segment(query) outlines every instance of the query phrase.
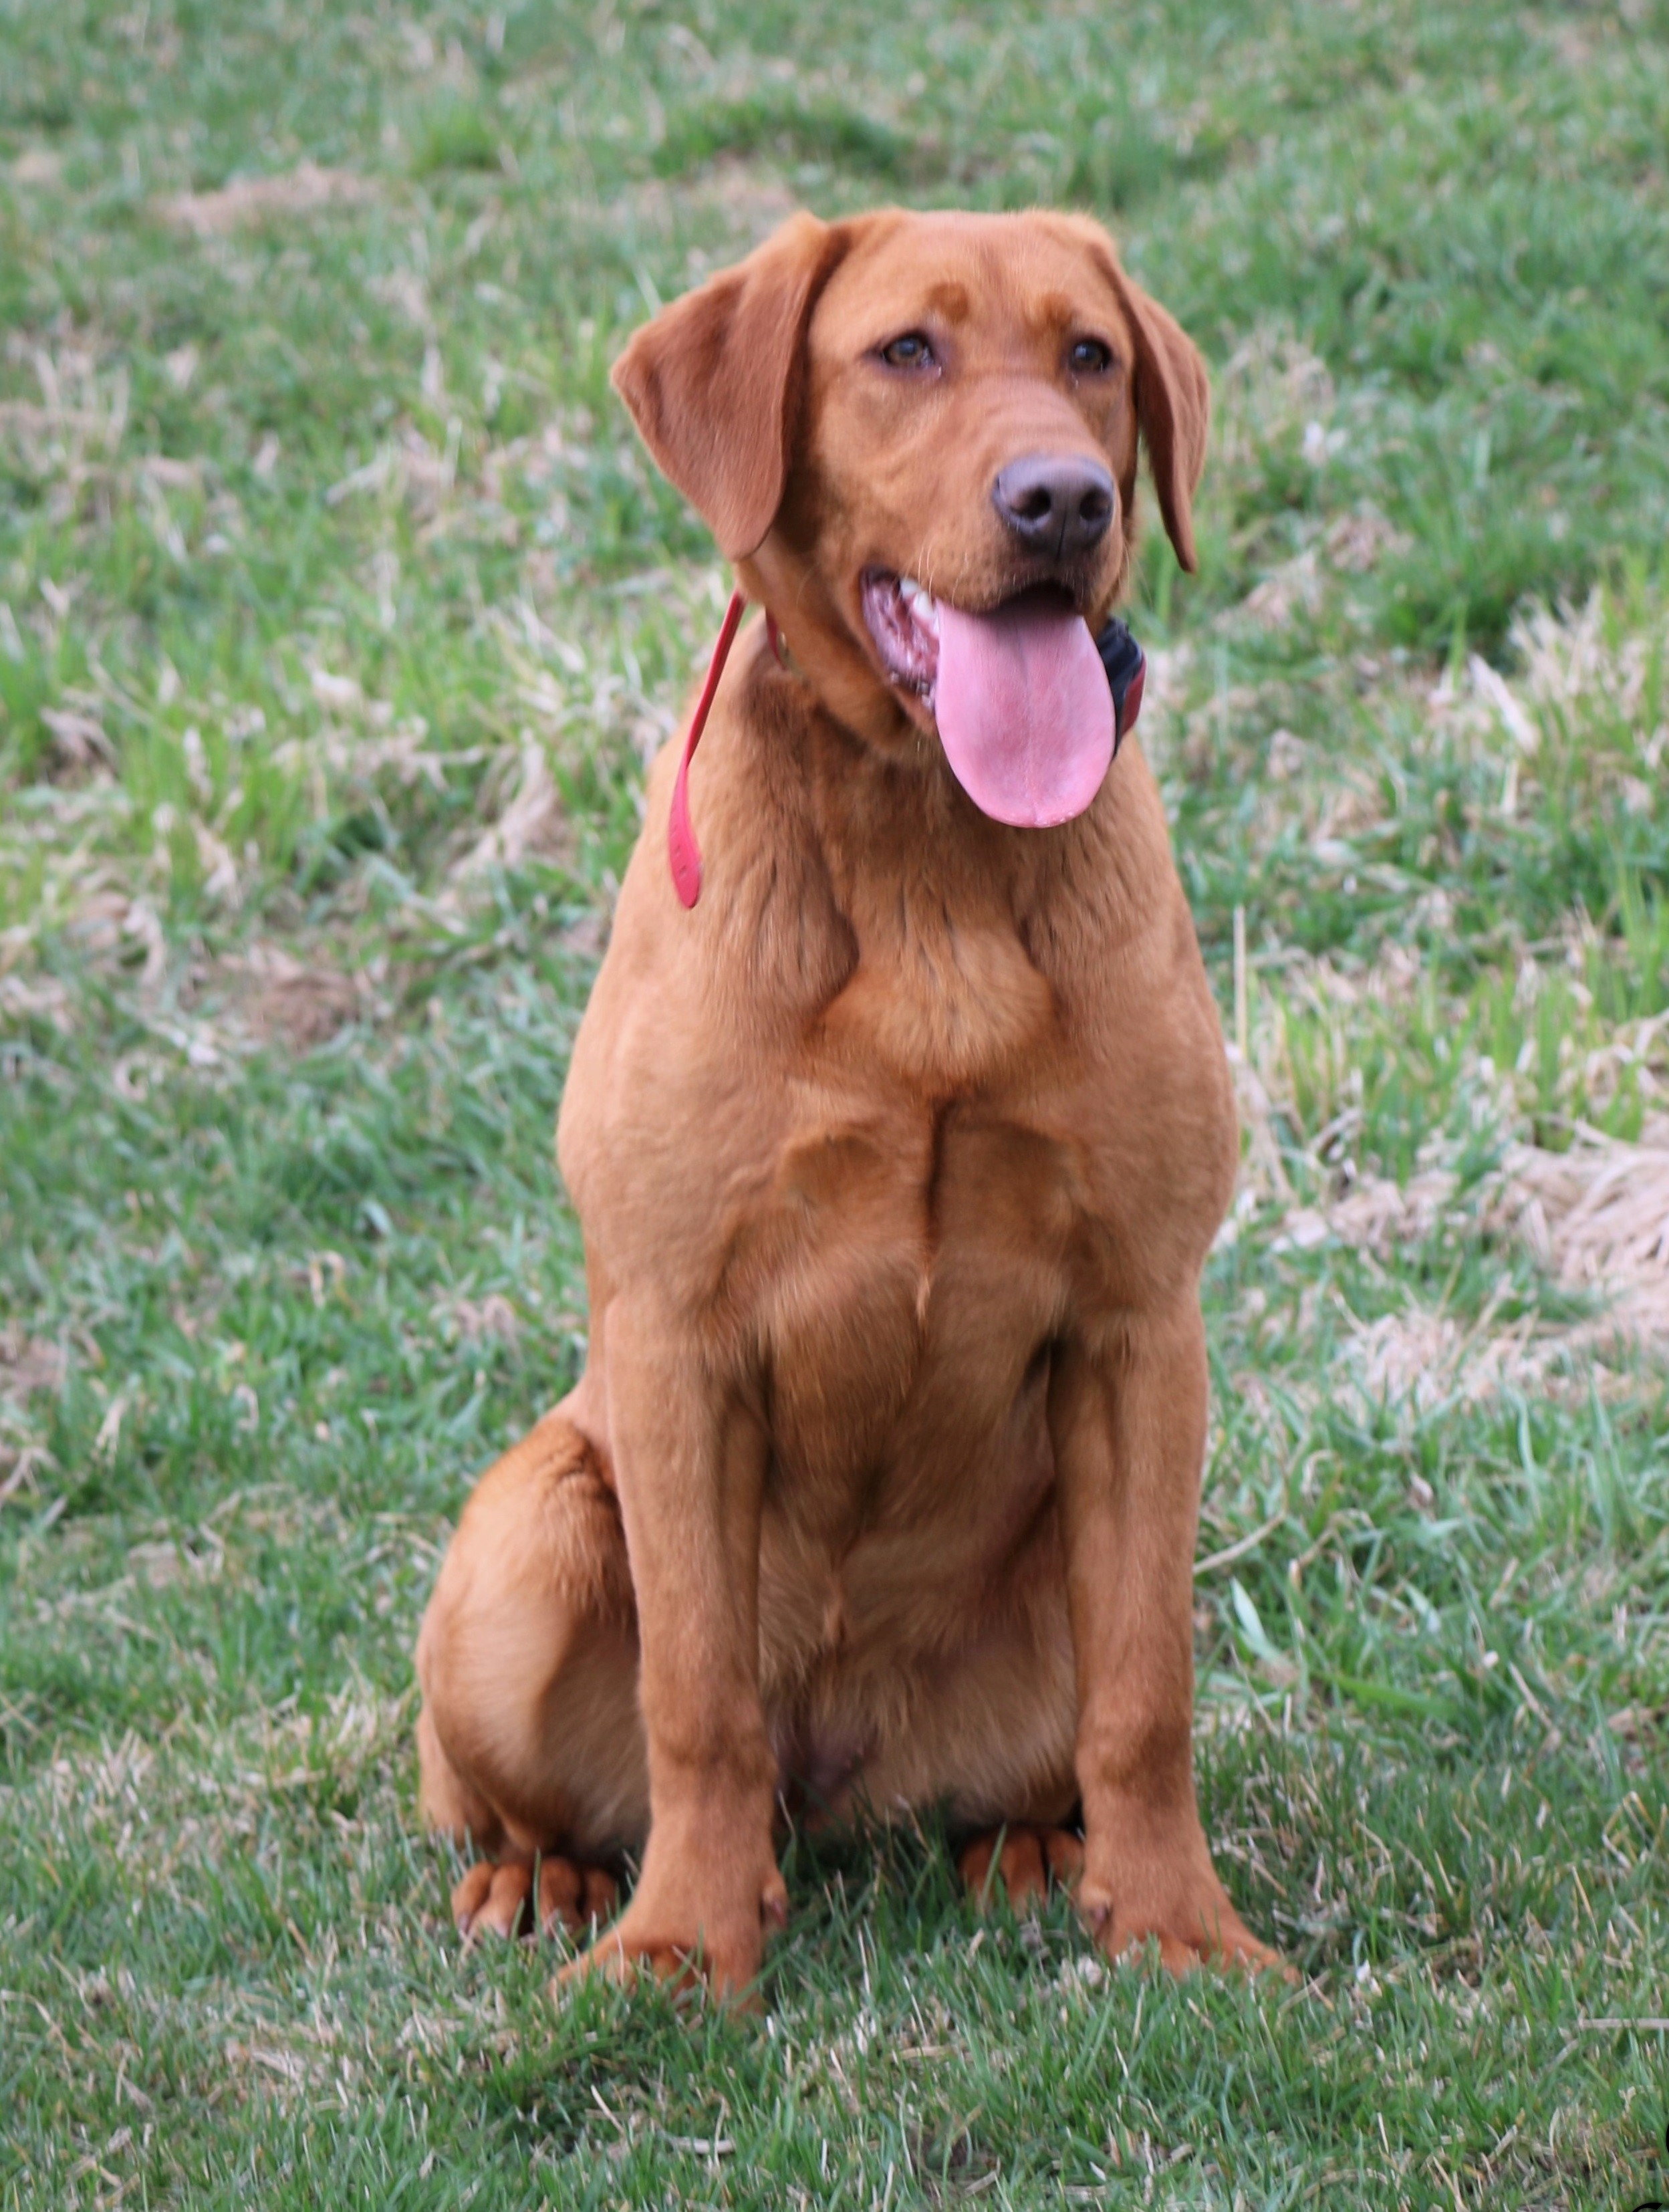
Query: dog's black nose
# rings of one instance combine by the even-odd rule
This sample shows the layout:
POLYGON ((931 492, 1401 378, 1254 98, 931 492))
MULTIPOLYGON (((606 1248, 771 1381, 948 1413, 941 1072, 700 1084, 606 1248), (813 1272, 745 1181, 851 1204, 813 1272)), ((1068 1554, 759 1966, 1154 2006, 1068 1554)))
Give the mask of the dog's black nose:
POLYGON ((1083 555, 1097 544, 1108 531, 1114 511, 1116 494, 1109 472, 1083 455, 1044 454, 1026 456, 1007 465, 998 472, 992 488, 992 502, 1009 532, 1029 550, 1060 559, 1083 555))

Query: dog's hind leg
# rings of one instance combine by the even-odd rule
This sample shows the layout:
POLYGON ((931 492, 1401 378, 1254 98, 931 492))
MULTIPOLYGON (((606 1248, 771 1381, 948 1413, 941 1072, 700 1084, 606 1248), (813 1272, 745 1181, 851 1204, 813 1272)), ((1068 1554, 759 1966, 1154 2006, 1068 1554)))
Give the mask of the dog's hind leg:
POLYGON ((537 1889, 540 1921, 577 1931, 612 1908, 614 1883, 598 1862, 641 1842, 648 1820, 646 1762, 637 1698, 638 1631, 620 1516, 597 1452, 563 1406, 547 1417, 482 1477, 465 1507, 420 1632, 416 1657, 424 1703, 418 1726, 422 1808, 426 1822, 485 1855, 458 1883, 452 1909, 459 1927, 514 1934, 532 1900, 535 1856, 543 1858, 537 1889))

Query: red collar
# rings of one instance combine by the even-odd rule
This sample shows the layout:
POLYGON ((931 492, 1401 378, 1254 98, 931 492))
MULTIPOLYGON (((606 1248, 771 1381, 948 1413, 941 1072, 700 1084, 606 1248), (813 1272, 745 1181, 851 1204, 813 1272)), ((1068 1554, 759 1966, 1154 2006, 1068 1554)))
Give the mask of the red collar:
POLYGON ((677 897, 687 910, 694 908, 700 896, 702 884, 702 864, 689 813, 688 784, 691 760, 705 726, 726 660, 747 602, 743 592, 733 590, 713 653, 705 684, 693 714, 676 780, 668 826, 668 851, 671 874, 677 897))
MULTIPOLYGON (((668 855, 676 894, 686 910, 695 908, 702 889, 703 866, 689 812, 688 785, 691 761, 705 727, 729 653, 747 603, 741 591, 732 592, 710 660, 707 677, 689 726, 676 779, 668 823, 668 855)), ((1137 720, 1142 699, 1144 667, 1142 653, 1120 624, 1124 652, 1134 654, 1133 669, 1108 663, 1109 683, 1113 690, 1115 715, 1114 753, 1137 720)), ((774 617, 768 611, 766 619, 773 651, 781 661, 783 647, 774 617)))

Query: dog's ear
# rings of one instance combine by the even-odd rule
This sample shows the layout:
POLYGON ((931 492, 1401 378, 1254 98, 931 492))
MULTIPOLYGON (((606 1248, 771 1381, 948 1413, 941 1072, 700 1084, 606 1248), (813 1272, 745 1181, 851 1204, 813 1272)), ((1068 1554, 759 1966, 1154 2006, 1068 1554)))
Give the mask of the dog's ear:
POLYGON ((1197 566, 1191 507, 1204 467, 1210 416, 1210 390, 1203 357, 1174 319, 1122 270, 1111 238, 1099 224, 1083 217, 1067 217, 1069 227, 1080 242, 1088 246, 1116 292, 1131 325, 1135 349, 1133 398, 1139 430, 1146 444, 1162 520, 1182 568, 1192 573, 1197 566))
POLYGON ((803 349, 811 307, 839 253, 835 229, 804 213, 794 216, 744 260, 673 303, 634 335, 612 370, 612 378, 655 462, 710 525, 724 554, 733 560, 752 554, 768 534, 782 499, 798 410, 803 349))
POLYGON ((1197 567, 1191 506, 1204 469, 1210 417, 1210 388, 1203 357, 1175 319, 1120 269, 1114 260, 1115 280, 1132 328, 1136 349, 1134 400, 1140 432, 1146 443, 1162 518, 1181 567, 1191 574, 1197 567))

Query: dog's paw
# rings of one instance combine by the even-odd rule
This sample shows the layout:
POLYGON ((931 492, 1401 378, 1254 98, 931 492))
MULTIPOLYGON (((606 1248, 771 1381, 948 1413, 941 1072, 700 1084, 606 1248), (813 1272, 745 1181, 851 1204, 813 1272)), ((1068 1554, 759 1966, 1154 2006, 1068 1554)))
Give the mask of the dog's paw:
POLYGON ((1086 1876, 1077 1891, 1078 1909, 1105 1955, 1116 1960, 1155 1942, 1162 1966, 1179 1978, 1205 1966, 1220 1970, 1276 1972, 1291 1983, 1299 1979, 1293 1967, 1248 1929, 1213 1874, 1186 1884, 1129 1881, 1109 1885, 1086 1876))
POLYGON ((631 1983, 645 1972, 679 1987, 703 1984, 720 1997, 753 2004, 752 1986, 762 1966, 767 1933, 786 1923, 786 1888, 774 1863, 758 1881, 740 1890, 732 1901, 706 1893, 699 1881, 651 1882, 648 1869, 624 1915, 557 1976, 552 1991, 595 1974, 619 1983, 631 1983))
MULTIPOLYGON (((489 1935, 511 1939, 526 1931, 534 1918, 535 1870, 532 1862, 482 1862, 470 1867, 452 1889, 451 1903, 454 1923, 466 1943, 489 1935)), ((548 1936, 560 1930, 578 1938, 608 1921, 618 1906, 618 1882, 605 1868, 564 1856, 546 1854, 537 1866, 537 1927, 548 1936)))
POLYGON ((957 1856, 958 1870, 968 1892, 982 1911, 991 1908, 999 1884, 1017 1911, 1043 1902, 1052 1883, 1072 1890, 1084 1864, 1082 1840, 1065 1828, 1018 1822, 983 1832, 965 1845, 957 1856))

